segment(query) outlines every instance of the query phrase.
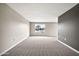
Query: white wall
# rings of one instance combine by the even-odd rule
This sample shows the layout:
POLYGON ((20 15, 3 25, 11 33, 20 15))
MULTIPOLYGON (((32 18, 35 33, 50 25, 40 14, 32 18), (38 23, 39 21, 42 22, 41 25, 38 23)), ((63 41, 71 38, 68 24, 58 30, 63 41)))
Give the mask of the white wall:
POLYGON ((7 50, 8 49, 15 45, 19 42, 25 39, 26 38, 27 39, 29 35, 29 21, 28 21, 16 12, 5 4, 0 4, 0 54, 7 50))
POLYGON ((58 24, 54 22, 30 22, 30 35, 33 36, 48 36, 57 37, 58 35, 58 24), (35 24, 45 24, 46 28, 45 27, 45 32, 41 33, 39 32, 35 32, 35 24))

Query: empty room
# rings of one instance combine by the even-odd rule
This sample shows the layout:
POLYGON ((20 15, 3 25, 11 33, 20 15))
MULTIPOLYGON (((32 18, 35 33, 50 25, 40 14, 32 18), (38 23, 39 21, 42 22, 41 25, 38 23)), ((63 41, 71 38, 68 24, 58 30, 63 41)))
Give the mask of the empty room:
POLYGON ((77 3, 0 3, 0 56, 79 56, 79 4, 77 3))

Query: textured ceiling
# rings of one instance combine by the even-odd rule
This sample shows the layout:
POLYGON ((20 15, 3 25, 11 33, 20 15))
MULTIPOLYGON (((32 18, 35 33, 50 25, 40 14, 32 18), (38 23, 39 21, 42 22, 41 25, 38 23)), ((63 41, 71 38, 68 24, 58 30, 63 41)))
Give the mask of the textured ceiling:
POLYGON ((73 3, 11 3, 9 4, 8 5, 15 10, 25 18, 29 20, 31 22, 56 22, 59 20, 56 18, 59 18, 57 17, 61 15, 70 9, 77 4, 73 3))

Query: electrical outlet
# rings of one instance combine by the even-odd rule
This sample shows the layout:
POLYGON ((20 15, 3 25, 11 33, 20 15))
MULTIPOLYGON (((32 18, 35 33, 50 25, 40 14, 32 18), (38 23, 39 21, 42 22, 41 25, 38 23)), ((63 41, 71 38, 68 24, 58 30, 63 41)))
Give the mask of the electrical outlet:
POLYGON ((66 40, 66 37, 63 39, 66 40))

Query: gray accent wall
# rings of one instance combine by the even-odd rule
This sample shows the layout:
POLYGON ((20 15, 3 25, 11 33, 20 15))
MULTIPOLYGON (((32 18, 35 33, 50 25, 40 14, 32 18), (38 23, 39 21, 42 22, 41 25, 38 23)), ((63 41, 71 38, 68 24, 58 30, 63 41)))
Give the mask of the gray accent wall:
POLYGON ((54 22, 30 22, 30 36, 48 36, 57 37, 58 35, 57 28, 58 30, 58 23, 54 22), (45 24, 45 32, 35 32, 35 24, 45 24))
POLYGON ((79 4, 78 4, 72 8, 60 16, 59 15, 58 22, 58 39, 70 46, 74 48, 79 51, 79 4))
POLYGON ((5 4, 0 3, 0 55, 6 51, 14 46, 19 42, 23 40, 28 38, 29 34, 29 21, 26 20, 28 19, 26 19, 19 14, 14 10, 5 4))

